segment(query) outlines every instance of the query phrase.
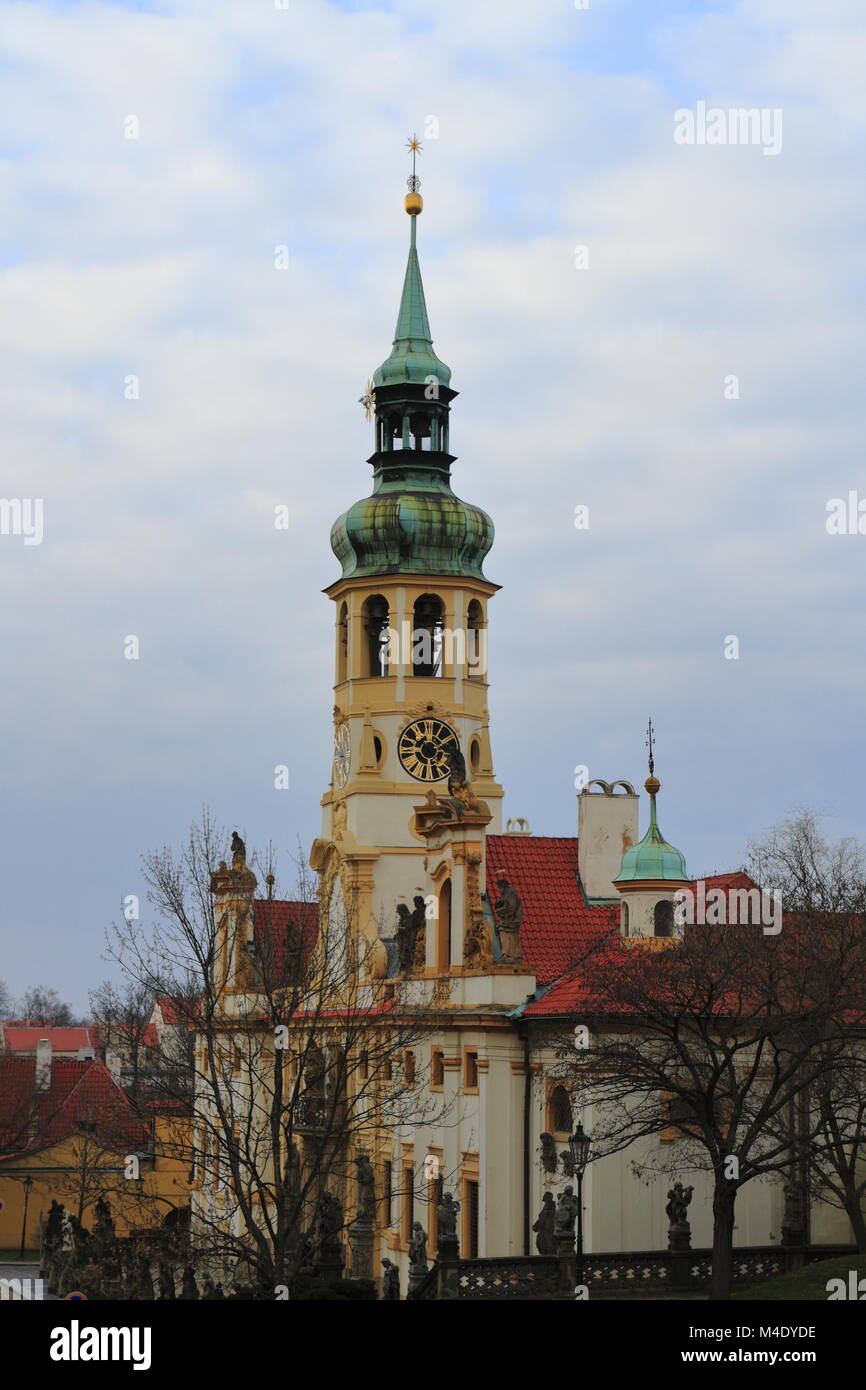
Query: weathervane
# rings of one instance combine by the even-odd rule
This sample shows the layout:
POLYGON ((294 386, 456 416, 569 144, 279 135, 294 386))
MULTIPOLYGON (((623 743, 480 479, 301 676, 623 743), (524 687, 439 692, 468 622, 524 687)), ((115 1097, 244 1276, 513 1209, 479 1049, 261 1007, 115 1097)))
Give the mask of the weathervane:
POLYGON ((647 735, 645 744, 649 751, 648 763, 650 776, 654 776, 654 759, 653 755, 654 741, 654 732, 651 717, 648 722, 647 735))
POLYGON ((416 173, 416 156, 422 152, 423 147, 414 132, 412 136, 407 138, 407 148, 412 154, 412 173, 407 181, 407 185, 411 193, 417 193, 420 188, 420 179, 416 173))

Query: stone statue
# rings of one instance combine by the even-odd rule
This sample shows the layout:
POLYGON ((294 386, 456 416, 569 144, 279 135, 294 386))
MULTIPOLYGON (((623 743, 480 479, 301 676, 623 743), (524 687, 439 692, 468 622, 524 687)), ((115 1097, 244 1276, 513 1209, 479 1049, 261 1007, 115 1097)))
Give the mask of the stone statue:
POLYGON ((563 1175, 567 1178, 572 1178, 575 1176, 574 1159, 570 1149, 564 1149, 560 1151, 560 1161, 562 1165, 563 1175))
POLYGON ((556 1173, 558 1160, 555 1143, 552 1134, 548 1132, 543 1132, 540 1137, 541 1143, 541 1159, 544 1172, 551 1174, 556 1173))
POLYGON ((246 862, 246 851, 245 844, 236 831, 233 831, 232 835, 231 846, 233 868, 244 867, 246 862))
POLYGON ((416 932, 413 917, 407 905, 402 903, 397 905, 398 923, 395 938, 397 945, 399 971, 407 973, 412 970, 414 962, 416 932))
POLYGON ((61 1221, 61 1246, 63 1253, 70 1256, 74 1253, 75 1247, 75 1240, 73 1223, 71 1213, 63 1206, 61 1221))
POLYGON ((375 1180, 374 1172, 369 1157, 363 1153, 354 1160, 357 1171, 358 1191, 357 1220, 367 1222, 375 1221, 376 1207, 375 1180))
POLYGON ((414 932, 414 950, 413 969, 423 971, 426 963, 426 933, 427 905, 424 897, 416 894, 413 899, 413 911, 411 915, 411 920, 414 932))
POLYGON ((453 797, 467 785, 467 779, 465 759, 458 745, 448 748, 446 756, 449 770, 448 781, 448 792, 453 797))
POLYGON ((505 878, 499 878, 497 882, 499 889, 499 897, 495 903, 496 923, 496 931, 500 946, 502 964, 519 964, 522 959, 522 949, 520 939, 520 930, 523 920, 524 910, 521 898, 505 878))
POLYGON ((321 1251, 332 1251, 340 1243, 339 1236, 344 1223, 342 1207, 338 1199, 332 1194, 326 1191, 321 1194, 318 1206, 318 1216, 319 1246, 321 1251))
POLYGON ((556 1253, 555 1225, 556 1221, 556 1210, 551 1192, 544 1192, 542 1208, 532 1229, 536 1232, 536 1245, 539 1255, 552 1255, 556 1253))
POLYGON ((115 1236, 115 1227, 112 1219, 110 1203, 101 1197, 96 1203, 94 1208, 95 1218, 93 1233, 94 1239, 102 1245, 106 1245, 113 1241, 115 1236))
POLYGON ((190 1301, 199 1299, 199 1293, 193 1266, 187 1265, 184 1271, 182 1283, 181 1299, 190 1301))
POLYGON ((578 1204, 571 1185, 567 1185, 557 1199, 555 1215, 555 1234, 559 1237, 569 1233, 573 1236, 576 1218, 578 1213, 578 1204))
POLYGON ((409 1242, 409 1256, 411 1271, 415 1273, 426 1273, 428 1268, 426 1244, 427 1236, 420 1222, 414 1221, 412 1229, 412 1235, 409 1242))
POLYGON ((453 1194, 445 1191, 437 1208, 438 1232, 440 1246, 443 1241, 456 1239, 457 1218, 460 1208, 460 1203, 454 1201, 453 1194))
POLYGON ((687 1223, 687 1211, 693 1195, 693 1186, 684 1187, 680 1182, 676 1182, 673 1187, 668 1193, 668 1201, 666 1207, 666 1213, 671 1226, 687 1223))
POLYGON ((400 1289, 399 1270, 388 1258, 384 1258, 381 1262, 384 1269, 383 1284, 383 1300, 390 1301, 399 1301, 401 1296, 400 1289))
POLYGON ((160 1300, 172 1300, 176 1298, 174 1279, 173 1273, 165 1262, 159 1262, 159 1268, 158 1283, 160 1300))

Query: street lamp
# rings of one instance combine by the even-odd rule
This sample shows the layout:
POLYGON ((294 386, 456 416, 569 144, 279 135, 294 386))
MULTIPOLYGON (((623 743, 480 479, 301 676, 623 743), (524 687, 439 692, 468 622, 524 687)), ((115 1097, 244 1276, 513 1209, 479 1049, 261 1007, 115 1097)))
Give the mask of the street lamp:
POLYGON ((32 1178, 28 1175, 23 1179, 24 1193, 24 1209, 19 1257, 23 1259, 25 1249, 28 1207, 30 1194, 33 1184, 32 1178))
POLYGON ((591 1141, 591 1137, 583 1131, 582 1124, 578 1123, 573 1134, 568 1138, 574 1173, 577 1183, 576 1257, 576 1284, 583 1284, 583 1235, 582 1212, 582 1187, 583 1177, 587 1166, 591 1141))

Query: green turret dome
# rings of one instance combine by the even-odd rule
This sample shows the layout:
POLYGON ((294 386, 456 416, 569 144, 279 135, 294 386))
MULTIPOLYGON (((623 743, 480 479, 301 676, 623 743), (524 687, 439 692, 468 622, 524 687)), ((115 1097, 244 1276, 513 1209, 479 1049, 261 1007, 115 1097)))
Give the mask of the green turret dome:
POLYGON ((625 852, 622 858, 620 871, 614 883, 635 883, 643 881, 689 882, 685 860, 680 851, 666 842, 658 826, 656 808, 656 795, 661 785, 657 778, 650 776, 645 783, 645 787, 650 796, 650 823, 644 838, 625 852))
POLYGON ((332 525, 331 546, 342 566, 342 578, 383 575, 396 572, 484 579, 482 565, 495 537, 492 519, 481 509, 458 498, 451 488, 450 475, 453 456, 448 452, 450 403, 458 393, 450 386, 451 371, 434 353, 416 248, 416 224, 422 205, 414 174, 405 207, 411 218, 410 246, 392 353, 376 371, 362 400, 375 418, 375 451, 369 460, 374 470, 373 494, 355 503, 332 525))

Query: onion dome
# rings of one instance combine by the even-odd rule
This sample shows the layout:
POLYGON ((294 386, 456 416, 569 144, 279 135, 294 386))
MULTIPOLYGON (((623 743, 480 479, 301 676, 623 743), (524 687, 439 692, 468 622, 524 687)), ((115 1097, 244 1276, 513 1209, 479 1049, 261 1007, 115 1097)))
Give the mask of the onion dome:
POLYGON ((680 883, 689 881, 685 860, 681 852, 667 842, 662 835, 657 822, 656 797, 661 785, 657 777, 650 775, 644 785, 650 797, 650 824, 642 841, 626 850, 622 858, 620 872, 614 883, 635 883, 643 881, 666 881, 680 883))

